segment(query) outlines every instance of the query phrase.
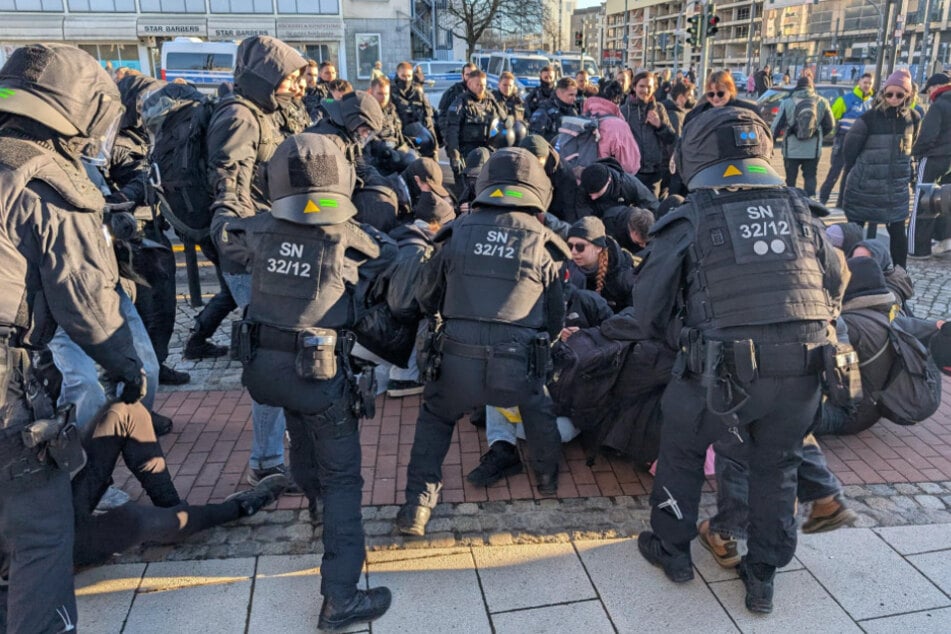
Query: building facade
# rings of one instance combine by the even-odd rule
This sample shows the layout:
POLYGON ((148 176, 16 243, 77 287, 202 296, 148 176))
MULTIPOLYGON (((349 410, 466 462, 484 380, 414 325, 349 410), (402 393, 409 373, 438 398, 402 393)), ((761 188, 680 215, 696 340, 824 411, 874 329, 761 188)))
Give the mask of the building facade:
POLYGON ((307 56, 320 61, 332 61, 339 67, 340 73, 358 85, 364 85, 373 63, 378 59, 390 70, 400 61, 411 58, 411 0, 0 0, 0 18, 5 26, 0 31, 0 63, 16 47, 29 42, 64 42, 76 45, 111 67, 127 66, 158 77, 162 43, 176 37, 193 37, 214 41, 236 41, 259 34, 276 36, 294 46, 307 56))

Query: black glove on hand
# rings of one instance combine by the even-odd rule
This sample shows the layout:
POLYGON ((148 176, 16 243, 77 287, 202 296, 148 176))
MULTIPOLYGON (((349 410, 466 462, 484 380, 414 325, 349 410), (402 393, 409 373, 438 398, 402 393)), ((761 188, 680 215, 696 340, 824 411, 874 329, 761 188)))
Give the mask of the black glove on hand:
POLYGON ((122 387, 117 400, 127 404, 132 404, 138 402, 145 396, 147 389, 147 380, 144 370, 141 370, 139 374, 132 379, 126 379, 122 381, 122 387))
POLYGON ((454 174, 457 175, 462 174, 464 171, 466 166, 465 161, 460 156, 451 160, 451 168, 454 174))

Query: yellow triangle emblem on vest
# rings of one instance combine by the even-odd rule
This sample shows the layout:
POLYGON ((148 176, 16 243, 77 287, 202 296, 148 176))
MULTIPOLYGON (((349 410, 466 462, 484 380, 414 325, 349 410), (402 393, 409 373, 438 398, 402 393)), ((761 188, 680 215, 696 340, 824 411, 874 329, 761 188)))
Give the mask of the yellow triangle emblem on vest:
POLYGON ((491 192, 490 197, 496 198, 500 197, 504 197, 503 193, 499 188, 492 193, 491 192))
POLYGON ((304 213, 317 213, 321 212, 320 207, 315 203, 311 200, 309 198, 307 204, 304 209, 304 213))
POLYGON ((731 164, 727 168, 724 172, 722 176, 724 177, 741 176, 742 172, 735 166, 731 164))

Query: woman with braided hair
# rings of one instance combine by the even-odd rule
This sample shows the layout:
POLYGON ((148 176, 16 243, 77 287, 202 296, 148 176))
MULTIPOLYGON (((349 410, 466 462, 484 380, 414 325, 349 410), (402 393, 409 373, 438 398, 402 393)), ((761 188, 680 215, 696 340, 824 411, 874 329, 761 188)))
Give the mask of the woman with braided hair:
POLYGON ((594 291, 605 299, 615 313, 632 304, 632 293, 634 278, 633 260, 631 254, 620 247, 614 239, 606 235, 605 226, 601 220, 593 216, 587 216, 574 223, 569 230, 567 239, 572 258, 566 265, 569 282, 576 287, 594 291))

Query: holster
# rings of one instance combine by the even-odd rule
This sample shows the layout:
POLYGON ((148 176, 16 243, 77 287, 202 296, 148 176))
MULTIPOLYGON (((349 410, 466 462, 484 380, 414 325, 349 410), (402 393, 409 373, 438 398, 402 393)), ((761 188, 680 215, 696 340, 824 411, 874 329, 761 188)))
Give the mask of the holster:
POLYGON ((823 386, 830 402, 836 406, 844 408, 852 408, 862 397, 862 389, 858 355, 850 344, 838 342, 823 347, 823 386))
POLYGON ((548 333, 540 333, 533 339, 531 362, 531 372, 537 378, 547 378, 548 374, 551 369, 551 342, 548 333))
POLYGON ((231 340, 229 350, 231 359, 238 361, 245 365, 253 361, 256 344, 257 324, 248 320, 242 319, 232 322, 231 340))
POLYGON ((444 334, 440 325, 431 325, 426 334, 420 337, 417 342, 417 363, 423 383, 435 381, 439 377, 442 360, 444 334))

